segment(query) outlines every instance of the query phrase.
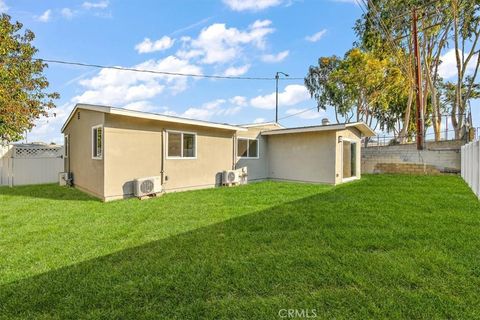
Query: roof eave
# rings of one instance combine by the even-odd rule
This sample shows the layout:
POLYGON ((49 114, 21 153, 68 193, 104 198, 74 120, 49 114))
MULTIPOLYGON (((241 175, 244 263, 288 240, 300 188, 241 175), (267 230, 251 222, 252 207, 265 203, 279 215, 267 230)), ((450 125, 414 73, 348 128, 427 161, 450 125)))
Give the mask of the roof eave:
POLYGON ((131 117, 148 119, 190 125, 233 131, 248 131, 248 129, 238 126, 223 124, 219 124, 204 122, 198 120, 178 118, 171 118, 167 116, 156 114, 148 114, 136 111, 118 108, 113 108, 109 106, 101 106, 86 104, 79 104, 81 103, 75 105, 69 116, 64 124, 61 129, 61 133, 65 133, 64 132, 67 126, 73 117, 77 109, 83 109, 111 114, 122 115, 131 117))

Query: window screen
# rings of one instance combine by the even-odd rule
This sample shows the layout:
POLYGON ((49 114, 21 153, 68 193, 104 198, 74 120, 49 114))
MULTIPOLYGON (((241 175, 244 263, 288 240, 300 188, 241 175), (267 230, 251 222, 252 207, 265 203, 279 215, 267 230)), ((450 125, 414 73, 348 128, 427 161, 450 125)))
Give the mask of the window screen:
POLYGON ((93 148, 92 153, 92 157, 95 159, 101 159, 103 154, 103 128, 100 126, 96 127, 94 127, 92 131, 92 144, 93 148))
POLYGON ((64 140, 64 157, 67 158, 68 158, 69 154, 69 136, 67 135, 65 135, 64 140))
POLYGON ((248 156, 253 158, 258 157, 258 140, 249 140, 248 156))
POLYGON ((196 134, 194 133, 172 132, 168 132, 168 144, 167 148, 168 152, 167 156, 175 158, 196 158, 196 134))
POLYGON ((246 139, 238 139, 237 142, 237 153, 239 157, 248 157, 248 140, 246 139))
POLYGON ((168 156, 171 157, 181 157, 181 150, 182 152, 181 145, 182 142, 181 137, 181 133, 177 133, 169 132, 168 135, 168 156))
POLYGON ((258 140, 256 139, 248 139, 240 138, 238 139, 237 140, 237 153, 238 157, 249 158, 256 158, 259 156, 258 153, 258 140))
POLYGON ((194 134, 190 134, 184 133, 183 136, 183 157, 195 157, 195 136, 194 134))

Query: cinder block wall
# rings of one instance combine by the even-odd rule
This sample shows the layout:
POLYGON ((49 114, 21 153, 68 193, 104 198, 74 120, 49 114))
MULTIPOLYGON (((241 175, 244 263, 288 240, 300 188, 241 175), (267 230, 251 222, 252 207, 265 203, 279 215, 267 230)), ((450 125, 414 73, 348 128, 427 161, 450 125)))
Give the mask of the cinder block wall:
POLYGON ((446 142, 428 143, 425 150, 420 151, 416 150, 416 145, 413 144, 377 147, 372 147, 362 148, 362 173, 418 173, 433 174, 439 172, 460 172, 461 166, 461 157, 460 148, 463 142, 446 142))

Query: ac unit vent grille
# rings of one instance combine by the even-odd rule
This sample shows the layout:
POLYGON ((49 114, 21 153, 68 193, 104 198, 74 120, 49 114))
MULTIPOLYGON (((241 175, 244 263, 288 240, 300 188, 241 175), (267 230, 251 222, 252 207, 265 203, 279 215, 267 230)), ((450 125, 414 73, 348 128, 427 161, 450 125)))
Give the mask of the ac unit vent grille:
POLYGON ((154 188, 154 184, 152 180, 146 180, 142 182, 140 186, 140 189, 142 193, 147 194, 152 193, 152 192, 154 188))
POLYGON ((233 182, 235 179, 235 173, 233 172, 229 172, 228 174, 228 178, 227 176, 229 182, 233 182))

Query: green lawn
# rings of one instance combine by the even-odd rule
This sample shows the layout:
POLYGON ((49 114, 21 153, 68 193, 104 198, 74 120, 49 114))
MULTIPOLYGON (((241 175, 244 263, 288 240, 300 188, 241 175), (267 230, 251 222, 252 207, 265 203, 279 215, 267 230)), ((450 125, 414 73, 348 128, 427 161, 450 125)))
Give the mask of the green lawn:
POLYGON ((56 318, 181 319, 214 318, 276 319, 281 309, 313 310, 321 318, 463 318, 480 318, 480 204, 463 181, 457 176, 434 176, 377 175, 336 187, 293 183, 265 182, 234 188, 223 188, 170 194, 146 201, 130 200, 102 203, 75 190, 51 185, 10 188, 0 188, 0 318, 56 318))

